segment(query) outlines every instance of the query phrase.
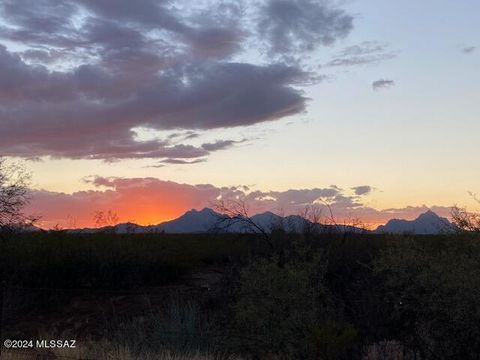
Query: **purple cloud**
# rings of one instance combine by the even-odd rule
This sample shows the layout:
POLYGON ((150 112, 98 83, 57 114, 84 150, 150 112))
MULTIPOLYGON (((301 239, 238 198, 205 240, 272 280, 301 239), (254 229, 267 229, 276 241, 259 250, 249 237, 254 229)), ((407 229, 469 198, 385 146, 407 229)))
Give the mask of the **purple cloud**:
POLYGON ((374 190, 373 189, 372 187, 367 185, 362 185, 364 186, 357 186, 352 188, 352 189, 356 195, 360 196, 369 194, 370 193, 374 190))
POLYGON ((321 45, 332 45, 337 39, 346 37, 353 28, 353 17, 349 15, 342 10, 332 6, 326 2, 320 2, 308 0, 269 0, 262 9, 261 14, 262 19, 258 26, 259 31, 266 40, 271 54, 295 54, 299 52, 311 51, 321 45))
POLYGON ((234 61, 235 56, 242 54, 246 46, 261 54, 264 45, 279 54, 308 52, 320 46, 329 45, 346 36, 352 29, 352 17, 337 7, 327 3, 319 4, 312 1, 294 1, 272 0, 263 5, 228 1, 209 8, 188 7, 186 2, 147 0, 141 2, 94 0, 46 0, 35 2, 24 0, 5 0, 0 3, 0 137, 0 153, 7 156, 103 159, 108 161, 127 158, 167 158, 184 160, 204 158, 211 152, 227 148, 235 144, 226 140, 198 147, 188 144, 188 137, 180 145, 172 139, 139 141, 135 134, 136 128, 182 132, 247 126, 280 119, 307 111, 307 100, 302 88, 322 78, 307 71, 299 65, 289 65, 279 59, 255 63, 234 61), (6 47, 4 43, 21 45, 21 51, 14 46, 6 47))

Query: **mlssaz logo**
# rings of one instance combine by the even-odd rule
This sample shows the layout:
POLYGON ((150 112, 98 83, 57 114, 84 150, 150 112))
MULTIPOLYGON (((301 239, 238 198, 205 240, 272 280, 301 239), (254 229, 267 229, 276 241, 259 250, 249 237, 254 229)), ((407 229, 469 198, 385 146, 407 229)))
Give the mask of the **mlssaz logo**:
POLYGON ((36 343, 36 347, 39 348, 49 349, 56 348, 76 348, 76 340, 37 340, 36 343))

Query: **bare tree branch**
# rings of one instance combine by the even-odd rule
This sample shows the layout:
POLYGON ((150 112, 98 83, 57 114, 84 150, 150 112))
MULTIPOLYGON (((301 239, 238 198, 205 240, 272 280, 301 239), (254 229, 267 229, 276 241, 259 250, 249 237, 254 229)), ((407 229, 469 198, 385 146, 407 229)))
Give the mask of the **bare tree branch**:
POLYGON ((98 228, 103 229, 103 231, 107 232, 111 232, 115 233, 116 232, 115 225, 117 225, 119 221, 119 217, 116 212, 115 212, 111 210, 106 211, 108 212, 102 211, 96 211, 93 218, 97 227, 98 228))
POLYGON ((23 208, 30 201, 28 186, 30 179, 30 175, 25 169, 23 165, 16 163, 9 163, 4 159, 0 158, 0 232, 5 233, 23 227, 31 225, 37 219, 23 215, 23 208))
POLYGON ((214 204, 215 211, 222 213, 214 227, 216 231, 229 231, 233 228, 239 228, 242 232, 258 234, 268 243, 270 247, 273 247, 268 231, 258 224, 253 221, 251 217, 244 201, 238 200, 231 200, 227 201, 221 200, 214 204))
POLYGON ((451 215, 453 224, 457 227, 458 230, 465 232, 476 233, 480 233, 480 214, 474 213, 467 211, 467 209, 458 207, 457 205, 452 208, 451 215))

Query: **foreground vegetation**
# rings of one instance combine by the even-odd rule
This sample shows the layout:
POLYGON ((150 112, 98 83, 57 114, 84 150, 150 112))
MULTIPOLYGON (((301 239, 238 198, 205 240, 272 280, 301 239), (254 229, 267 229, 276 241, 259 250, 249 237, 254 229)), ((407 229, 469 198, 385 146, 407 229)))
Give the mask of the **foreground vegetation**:
POLYGON ((79 358, 108 359, 357 359, 368 360, 391 359, 480 359, 480 239, 470 235, 420 236, 384 236, 367 234, 290 234, 277 229, 267 241, 253 235, 137 235, 45 233, 22 235, 3 244, 0 260, 5 276, 6 288, 3 331, 3 338, 76 338, 80 346, 75 350, 55 350, 55 354, 79 358))

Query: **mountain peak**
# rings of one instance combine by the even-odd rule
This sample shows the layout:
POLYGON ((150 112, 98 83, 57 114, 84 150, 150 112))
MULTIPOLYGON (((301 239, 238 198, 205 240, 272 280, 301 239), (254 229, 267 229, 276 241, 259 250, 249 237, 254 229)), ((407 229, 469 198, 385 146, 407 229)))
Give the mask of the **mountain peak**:
POLYGON ((426 218, 433 218, 437 219, 441 217, 433 211, 429 209, 425 212, 421 214, 417 217, 417 219, 426 218))
POLYGON ((216 215, 216 213, 213 209, 206 207, 204 208, 198 212, 200 213, 211 214, 215 213, 216 215))
POLYGON ((438 234, 452 231, 454 227, 449 220, 440 216, 431 210, 429 210, 419 215, 415 220, 392 219, 384 225, 378 227, 376 232, 383 233, 397 233, 428 234, 438 234))
POLYGON ((204 209, 198 210, 194 208, 186 212, 185 214, 189 213, 196 214, 209 214, 216 213, 213 209, 206 207, 204 209))
POLYGON ((260 213, 253 216, 260 216, 264 217, 265 216, 274 217, 278 217, 280 216, 270 211, 265 211, 267 212, 260 213))

